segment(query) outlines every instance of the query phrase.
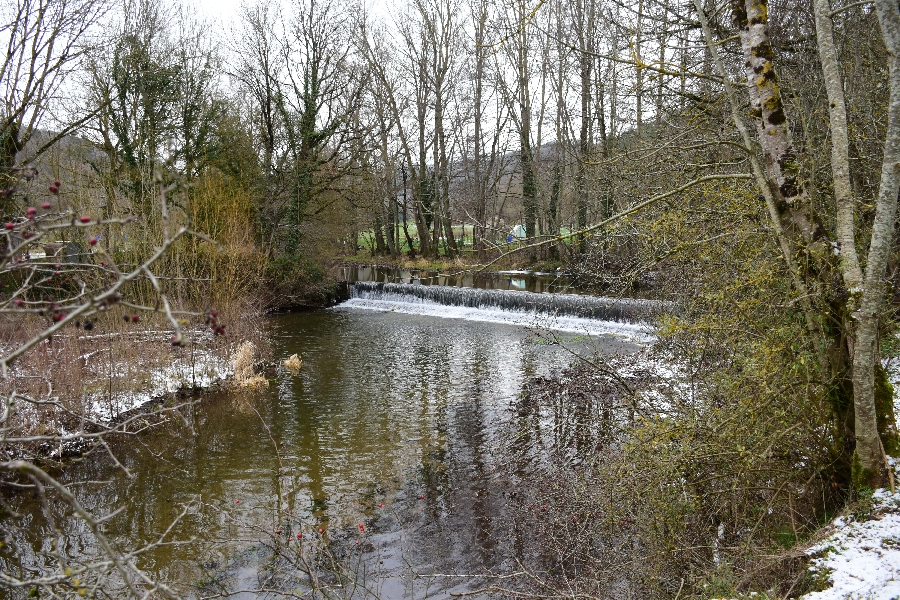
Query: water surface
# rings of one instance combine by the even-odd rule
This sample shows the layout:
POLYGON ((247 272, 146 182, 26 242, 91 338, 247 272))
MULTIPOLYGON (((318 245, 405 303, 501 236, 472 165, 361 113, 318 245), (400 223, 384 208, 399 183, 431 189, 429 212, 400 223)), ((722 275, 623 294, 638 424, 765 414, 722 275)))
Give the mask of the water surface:
MULTIPOLYGON (((548 339, 525 327, 421 315, 342 308, 274 317, 271 322, 275 358, 279 362, 294 353, 302 354, 303 368, 296 378, 282 368, 272 371, 269 390, 210 395, 185 416, 185 423, 168 430, 138 436, 116 446, 118 458, 133 476, 127 477, 108 460, 88 460, 66 474, 71 481, 110 481, 76 486, 77 497, 89 508, 104 513, 121 506, 124 511, 108 523, 105 530, 123 546, 133 547, 156 540, 187 503, 191 510, 174 531, 173 539, 197 541, 191 544, 159 547, 138 558, 139 565, 189 595, 285 584, 272 578, 271 555, 258 541, 281 543, 300 532, 306 544, 322 537, 336 546, 362 551, 364 571, 373 575, 369 586, 382 598, 441 597, 477 584, 471 577, 452 577, 508 567, 519 548, 504 546, 511 540, 503 509, 508 488, 490 483, 505 471, 494 455, 498 425, 512 416, 507 408, 528 378, 564 368, 572 361, 572 352, 631 352, 637 347, 623 337, 556 333, 548 339)), ((34 537, 18 542, 23 565, 34 559, 28 548, 47 546, 49 538, 37 504, 24 504, 34 537)), ((75 519, 62 524, 69 555, 91 555, 94 542, 75 519)))

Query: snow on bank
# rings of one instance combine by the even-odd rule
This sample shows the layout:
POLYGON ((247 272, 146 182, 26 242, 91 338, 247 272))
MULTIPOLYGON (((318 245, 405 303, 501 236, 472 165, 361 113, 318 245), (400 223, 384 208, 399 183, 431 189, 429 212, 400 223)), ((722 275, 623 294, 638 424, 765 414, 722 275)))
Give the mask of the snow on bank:
POLYGON ((174 394, 182 390, 193 390, 208 389, 224 381, 233 374, 233 365, 230 361, 202 350, 195 350, 194 357, 176 358, 168 366, 150 372, 143 389, 109 393, 101 391, 95 392, 88 396, 85 403, 91 418, 101 422, 108 422, 127 412, 159 398, 174 394))
POLYGON ((812 558, 810 570, 833 584, 829 589, 804 595, 803 600, 890 600, 900 597, 900 494, 892 494, 886 490, 878 490, 873 495, 872 520, 856 520, 851 516, 840 517, 833 522, 834 531, 826 540, 806 551, 812 558))
MULTIPOLYGON (((837 518, 832 524, 833 532, 827 539, 809 549, 806 553, 812 557, 810 569, 814 574, 831 583, 829 589, 804 595, 802 600, 892 600, 900 598, 900 493, 891 494, 889 490, 879 489, 872 495, 872 505, 868 520, 859 520, 850 515, 837 518)), ((889 361, 884 364, 895 391, 895 413, 900 414, 898 403, 900 399, 900 366, 889 361)), ((891 459, 896 478, 900 483, 899 460, 891 459)))

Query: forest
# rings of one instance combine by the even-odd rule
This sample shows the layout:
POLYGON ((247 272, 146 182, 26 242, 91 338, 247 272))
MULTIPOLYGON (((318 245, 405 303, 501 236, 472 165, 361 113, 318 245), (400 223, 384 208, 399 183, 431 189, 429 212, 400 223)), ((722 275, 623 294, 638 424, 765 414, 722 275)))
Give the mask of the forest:
MULTIPOLYGON (((135 438, 198 425, 207 388, 233 375, 248 397, 285 374, 272 319, 285 314, 316 315, 348 298, 339 268, 367 266, 475 277, 524 272, 562 277, 584 294, 653 307, 651 344, 633 356, 571 350, 571 364, 530 379, 513 396, 517 421, 498 430, 512 478, 500 510, 512 529, 541 537, 514 554, 518 580, 497 579, 477 589, 481 597, 639 598, 794 597, 827 589, 828 577, 809 570, 810 550, 836 515, 872 515, 880 494, 894 495, 894 458, 900 450, 894 407, 900 265, 897 204, 900 191, 900 6, 890 0, 396 0, 368 4, 345 0, 244 1, 232 14, 216 16, 177 0, 5 0, 1 4, 0 206, 4 240, 0 264, 0 512, 0 587, 12 597, 219 597, 199 583, 188 593, 139 561, 142 552, 159 550, 172 530, 134 552, 103 532, 115 506, 78 499, 69 463, 107 463, 129 475, 133 464, 117 457, 135 438), (190 382, 149 396, 149 404, 114 404, 174 364, 190 382), (76 558, 56 520, 82 522, 97 556, 76 558), (547 446, 547 419, 574 422, 571 439, 558 422, 547 446)), ((352 570, 333 544, 322 544, 331 566, 278 543, 272 569, 303 573, 304 591, 289 592, 291 577, 256 592, 263 597, 368 597, 377 593, 334 584, 352 570)), ((247 419, 260 421, 283 469, 274 411, 242 399, 247 419)), ((204 503, 191 500, 174 523, 204 503)), ((567 346, 551 333, 547 346, 567 346)))

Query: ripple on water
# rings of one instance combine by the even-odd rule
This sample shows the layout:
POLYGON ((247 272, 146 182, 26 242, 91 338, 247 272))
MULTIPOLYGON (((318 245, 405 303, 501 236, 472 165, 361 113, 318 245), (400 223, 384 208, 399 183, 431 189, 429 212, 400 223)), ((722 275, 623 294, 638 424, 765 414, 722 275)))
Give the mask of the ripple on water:
MULTIPOLYGON (((199 538, 200 543, 156 548, 141 559, 145 568, 189 591, 190 584, 221 575, 233 585, 256 586, 262 558, 247 549, 277 529, 315 533, 320 527, 331 532, 356 532, 358 522, 372 526, 369 540, 378 551, 383 598, 405 597, 410 580, 402 576, 410 563, 464 569, 503 559, 490 528, 500 526, 503 497, 488 484, 494 465, 491 450, 498 424, 508 417, 507 406, 528 378, 568 366, 572 355, 523 328, 501 323, 369 310, 340 310, 281 315, 271 320, 276 363, 296 352, 302 356, 303 368, 296 378, 283 370, 267 391, 214 394, 193 412, 191 425, 173 433, 151 433, 118 448, 119 456, 135 476, 127 479, 108 464, 89 463, 77 466, 67 475, 74 480, 114 478, 111 485, 77 487, 80 500, 103 513, 122 504, 125 510, 106 526, 109 534, 129 547, 153 540, 180 511, 179 502, 203 500, 174 532, 179 539, 199 538)), ((636 346, 623 337, 590 337, 556 331, 552 338, 577 352, 634 350, 636 346)), ((81 553, 91 553, 92 543, 73 519, 62 525, 81 553)), ((43 543, 37 531, 24 545, 33 548, 43 543)), ((452 579, 434 588, 446 590, 459 583, 452 579)), ((25 506, 37 515, 39 506, 25 506)))

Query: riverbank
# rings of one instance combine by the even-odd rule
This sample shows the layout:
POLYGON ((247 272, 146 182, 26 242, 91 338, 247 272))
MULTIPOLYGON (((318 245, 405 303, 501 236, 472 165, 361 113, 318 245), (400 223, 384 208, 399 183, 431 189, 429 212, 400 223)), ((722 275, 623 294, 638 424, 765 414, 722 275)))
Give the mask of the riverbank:
MULTIPOLYGON (((540 548, 530 548, 519 560, 520 575, 503 585, 495 584, 490 589, 500 594, 547 596, 616 597, 614 591, 648 597, 675 597, 709 599, 893 600, 900 592, 900 494, 887 489, 864 490, 838 504, 838 516, 799 510, 804 493, 822 493, 811 479, 782 475, 795 494, 779 498, 778 490, 704 489, 704 495, 713 497, 708 508, 691 497, 697 484, 687 480, 700 452, 686 452, 683 431, 694 425, 686 420, 685 406, 702 400, 690 369, 653 349, 646 352, 612 360, 595 358, 550 377, 534 379, 512 408, 519 417, 505 437, 501 458, 517 476, 516 494, 510 502, 514 523, 540 541, 540 548), (725 491, 766 507, 751 513, 752 530, 745 529, 736 516, 723 515, 715 499, 725 491), (710 513, 719 519, 710 523, 710 513)), ((723 463, 701 473, 706 482, 717 481, 730 472, 723 463)), ((894 406, 900 409, 896 372, 886 365, 895 386, 894 406)), ((896 479, 900 479, 900 461, 890 458, 896 479)), ((788 454, 795 467, 802 454, 788 454)), ((762 459, 754 464, 774 472, 762 459)))
MULTIPOLYGON (((27 460, 57 460, 81 454, 101 441, 100 434, 135 430, 134 421, 143 414, 163 415, 174 406, 190 404, 193 394, 218 390, 234 380, 236 352, 250 339, 260 358, 266 354, 268 346, 261 315, 247 313, 233 317, 218 318, 213 326, 185 322, 180 343, 171 342, 172 333, 162 318, 125 316, 121 321, 111 316, 72 327, 33 347, 11 366, 9 376, 0 385, 0 393, 15 399, 4 419, 5 448, 8 455, 27 460)), ((3 348, 11 349, 25 342, 43 323, 36 318, 25 322, 1 324, 3 348)))

